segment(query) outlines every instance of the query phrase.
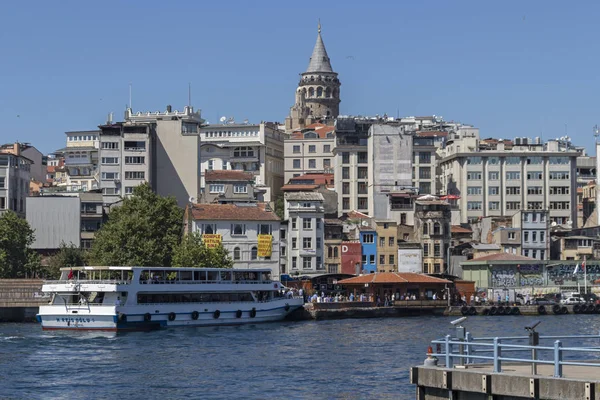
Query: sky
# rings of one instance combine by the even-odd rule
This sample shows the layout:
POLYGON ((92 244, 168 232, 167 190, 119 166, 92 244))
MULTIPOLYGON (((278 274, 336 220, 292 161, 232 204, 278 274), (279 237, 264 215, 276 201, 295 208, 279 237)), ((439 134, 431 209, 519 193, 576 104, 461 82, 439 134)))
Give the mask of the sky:
POLYGON ((131 85, 133 111, 163 111, 168 104, 181 111, 188 101, 188 83, 192 89, 192 104, 212 124, 222 116, 233 117, 238 121, 284 121, 292 105, 300 73, 306 69, 317 35, 317 21, 321 19, 323 39, 333 67, 342 83, 340 113, 344 115, 439 116, 479 127, 481 137, 511 138, 540 136, 545 140, 567 135, 594 155, 593 126, 600 123, 598 108, 600 50, 598 42, 600 2, 518 1, 352 1, 172 1, 114 1, 88 2, 64 0, 54 1, 3 2, 0 19, 0 142, 29 142, 45 153, 64 147, 66 131, 91 130, 106 121, 108 112, 114 112, 114 120, 122 120, 131 85))

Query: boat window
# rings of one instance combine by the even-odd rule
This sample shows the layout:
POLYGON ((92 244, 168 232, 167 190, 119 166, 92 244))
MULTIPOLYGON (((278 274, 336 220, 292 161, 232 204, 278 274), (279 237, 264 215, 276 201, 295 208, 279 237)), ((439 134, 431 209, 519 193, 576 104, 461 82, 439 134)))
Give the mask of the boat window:
POLYGON ((232 277, 231 271, 221 271, 220 273, 221 281, 231 281, 232 277))
POLYGON ((206 271, 194 271, 194 280, 199 281, 205 281, 206 279, 206 271))
POLYGON ((267 271, 265 271, 261 273, 261 280, 264 281, 271 281, 271 272, 267 271))
POLYGON ((218 271, 207 271, 208 276, 208 280, 210 281, 214 281, 218 280, 218 271))
MULTIPOLYGON (((178 303, 220 302, 253 302, 254 300, 251 293, 209 293, 188 292, 184 293, 138 293, 137 298, 138 304, 178 303)), ((261 298, 265 301, 270 298, 269 292, 259 292, 262 293, 261 298)))
POLYGON ((180 271, 179 275, 180 273, 179 279, 182 281, 189 281, 193 280, 193 271, 180 271))

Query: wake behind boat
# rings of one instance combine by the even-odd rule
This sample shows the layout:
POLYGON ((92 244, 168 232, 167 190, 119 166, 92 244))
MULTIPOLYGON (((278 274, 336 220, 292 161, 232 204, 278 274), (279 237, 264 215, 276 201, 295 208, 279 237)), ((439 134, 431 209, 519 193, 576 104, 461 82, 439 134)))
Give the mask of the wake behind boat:
POLYGON ((289 313, 302 306, 302 298, 288 296, 280 282, 271 280, 271 269, 217 269, 138 267, 105 267, 91 267, 62 268, 60 280, 43 282, 42 292, 52 295, 49 304, 41 306, 37 318, 44 330, 94 330, 111 331, 156 329, 161 327, 226 325, 276 321, 284 319, 289 313))

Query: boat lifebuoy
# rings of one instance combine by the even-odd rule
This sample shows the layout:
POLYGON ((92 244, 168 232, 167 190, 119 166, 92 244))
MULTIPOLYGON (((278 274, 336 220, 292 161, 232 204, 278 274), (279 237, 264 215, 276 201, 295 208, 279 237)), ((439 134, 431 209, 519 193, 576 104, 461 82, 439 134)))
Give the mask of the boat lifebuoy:
POLYGON ((148 322, 151 321, 152 317, 150 313, 146 313, 145 315, 144 313, 144 321, 148 322))
POLYGON ((284 309, 286 310, 284 311, 289 311, 290 307, 291 306, 287 303, 286 302, 284 309))
POLYGON ((118 320, 121 322, 127 322, 127 315, 123 313, 119 313, 118 320))
POLYGON ((172 313, 169 313, 168 318, 169 321, 174 321, 176 318, 176 314, 174 312, 170 312, 172 313))
POLYGON ((220 316, 220 310, 216 310, 213 315, 213 317, 214 319, 218 319, 220 316))
POLYGON ((241 318, 242 316, 242 312, 241 310, 237 310, 236 313, 236 318, 241 318))
POLYGON ((540 305, 537 310, 538 310, 538 313, 543 315, 546 314, 546 310, 544 305, 540 305))
POLYGON ((255 318, 256 316, 256 308, 252 308, 252 310, 250 312, 250 316, 251 318, 255 318))
POLYGON ((191 314, 192 321, 193 320, 197 320, 199 317, 199 312, 197 311, 193 311, 191 314))

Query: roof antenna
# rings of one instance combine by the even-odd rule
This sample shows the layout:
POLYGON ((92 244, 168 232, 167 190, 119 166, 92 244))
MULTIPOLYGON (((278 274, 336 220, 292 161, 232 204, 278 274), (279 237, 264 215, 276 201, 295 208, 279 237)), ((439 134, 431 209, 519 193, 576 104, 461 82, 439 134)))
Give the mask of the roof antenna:
POLYGON ((130 81, 129 86, 129 108, 132 109, 132 84, 130 81))
POLYGON ((191 82, 189 82, 188 85, 188 106, 191 106, 191 82))

